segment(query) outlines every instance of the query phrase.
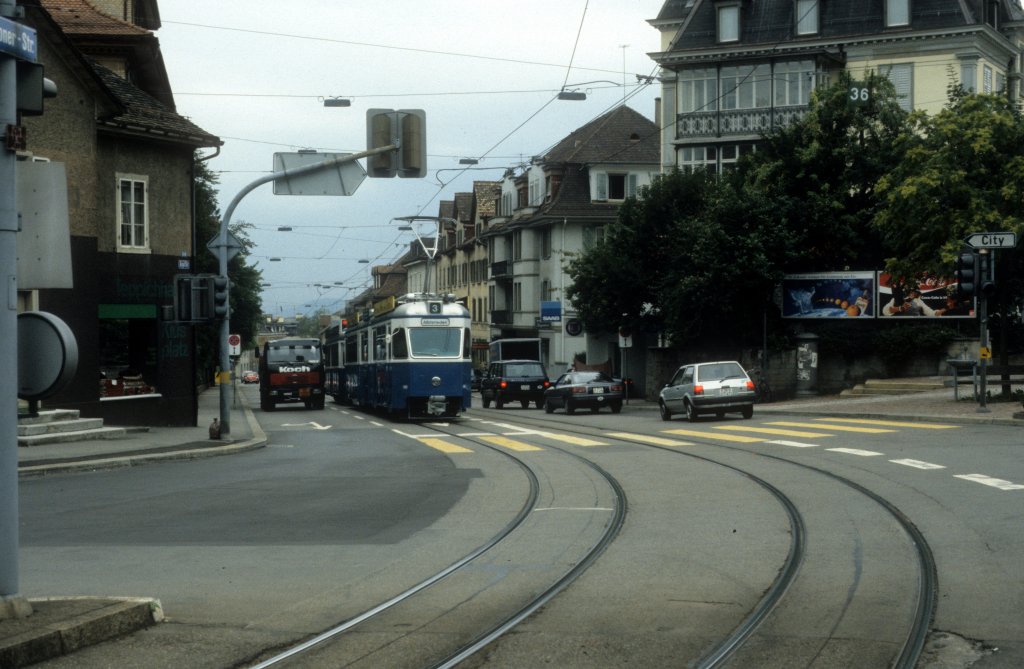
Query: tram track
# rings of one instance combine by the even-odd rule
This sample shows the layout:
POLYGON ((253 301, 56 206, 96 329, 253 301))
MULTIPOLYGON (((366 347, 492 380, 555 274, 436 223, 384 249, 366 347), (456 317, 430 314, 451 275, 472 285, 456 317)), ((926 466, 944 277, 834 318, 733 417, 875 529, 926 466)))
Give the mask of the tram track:
MULTIPOLYGON (((480 562, 490 558, 519 533, 524 533, 527 520, 536 514, 541 493, 538 474, 525 458, 472 437, 464 437, 475 444, 514 461, 525 474, 529 488, 518 514, 487 541, 441 570, 391 598, 312 637, 252 664, 243 664, 252 669, 264 669, 293 666, 395 666, 392 659, 382 659, 378 652, 359 648, 349 653, 335 650, 345 637, 379 621, 400 606, 408 606, 418 598, 443 589, 463 573, 471 572, 480 562)), ((514 607, 509 607, 500 617, 461 639, 457 644, 425 664, 432 667, 452 667, 486 646, 541 608, 583 573, 615 538, 625 519, 627 504, 625 492, 613 476, 594 463, 565 449, 558 449, 576 465, 585 467, 596 479, 606 485, 611 503, 610 518, 607 510, 597 510, 599 514, 606 517, 600 530, 582 550, 568 559, 565 571, 514 607)), ((392 651, 397 644, 392 639, 378 649, 382 655, 392 651)), ((451 434, 437 427, 430 427, 439 435, 451 434)), ((480 597, 480 591, 470 594, 473 599, 480 597)), ((564 550, 581 549, 570 545, 564 550)), ((459 600, 459 606, 467 602, 459 600)))
MULTIPOLYGON (((717 458, 626 437, 617 431, 614 440, 658 451, 686 457, 727 468, 755 482, 768 490, 784 509, 792 530, 790 550, 773 583, 767 588, 763 597, 730 634, 705 653, 700 659, 687 665, 707 669, 727 666, 749 640, 758 634, 795 581, 806 551, 804 521, 795 503, 781 490, 745 467, 717 458)), ((882 496, 854 480, 823 468, 766 453, 759 453, 715 442, 702 445, 744 456, 754 455, 785 467, 794 467, 839 483, 884 511, 901 529, 912 548, 916 561, 917 595, 911 619, 905 622, 907 632, 897 652, 888 666, 898 669, 910 669, 916 666, 924 648, 937 599, 937 572, 934 557, 923 534, 901 510, 882 496)), ((574 434, 592 438, 607 437, 605 430, 585 427, 568 420, 552 421, 550 416, 540 419, 516 415, 515 422, 539 429, 574 434)))

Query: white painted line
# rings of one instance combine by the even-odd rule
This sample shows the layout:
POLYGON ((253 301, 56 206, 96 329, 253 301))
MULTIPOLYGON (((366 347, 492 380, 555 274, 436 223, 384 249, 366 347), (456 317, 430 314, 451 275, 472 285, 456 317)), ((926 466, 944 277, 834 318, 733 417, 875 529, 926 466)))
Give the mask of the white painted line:
POLYGON ((765 443, 787 446, 798 448, 816 448, 820 446, 817 444, 810 444, 801 442, 797 442, 784 440, 772 440, 765 443))
POLYGON ((459 433, 451 436, 466 437, 474 437, 489 436, 493 436, 496 434, 492 432, 468 432, 466 433, 459 433))
POLYGON ((945 466, 926 462, 912 459, 899 459, 897 460, 890 460, 890 462, 915 468, 925 470, 945 469, 945 466))
POLYGON ((615 509, 600 507, 548 507, 546 508, 540 508, 534 509, 535 512, 544 511, 602 511, 611 512, 615 509))
POLYGON ((879 456, 884 454, 877 452, 857 449, 843 448, 831 448, 825 450, 836 452, 860 456, 866 457, 879 456))
POLYGON ((385 426, 381 423, 375 421, 371 421, 371 424, 378 427, 383 427, 385 426))
POLYGON ((1024 490, 1024 485, 1019 484, 1015 484, 1009 481, 998 479, 981 474, 971 474, 967 475, 954 475, 954 477, 974 482, 993 487, 1004 491, 1019 490, 1024 490))
POLYGON ((392 431, 402 436, 414 439, 434 438, 439 436, 435 433, 432 433, 420 435, 412 434, 404 432, 394 428, 392 428, 392 431))

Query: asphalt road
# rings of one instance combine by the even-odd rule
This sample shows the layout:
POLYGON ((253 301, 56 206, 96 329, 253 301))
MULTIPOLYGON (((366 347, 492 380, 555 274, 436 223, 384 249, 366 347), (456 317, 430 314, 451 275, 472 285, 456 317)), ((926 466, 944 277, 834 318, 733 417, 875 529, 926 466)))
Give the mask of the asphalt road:
MULTIPOLYGON (((513 408, 470 411, 458 428, 471 433, 508 434, 541 450, 526 455, 541 463, 546 449, 567 448, 590 457, 621 480, 630 502, 623 533, 584 577, 521 627, 466 664, 494 666, 677 666, 697 657, 741 618, 771 581, 785 556, 790 534, 783 515, 762 489, 714 461, 757 472, 790 492, 806 514, 814 550, 838 556, 831 581, 828 561, 808 561, 803 588, 852 589, 865 596, 834 616, 850 643, 825 645, 812 666, 885 666, 866 659, 898 642, 872 626, 872 605, 898 611, 905 597, 892 595, 911 582, 905 543, 879 511, 818 476, 785 464, 789 460, 836 472, 882 494, 907 514, 926 536, 938 563, 940 593, 934 628, 954 634, 930 666, 953 657, 977 657, 977 667, 1024 667, 1024 567, 1019 523, 1023 491, 998 482, 1024 483, 1017 429, 997 426, 931 428, 830 423, 822 429, 813 418, 758 415, 751 421, 661 422, 653 412, 565 416, 513 408), (648 449, 612 436, 622 432, 688 442, 680 449, 709 459, 702 461, 648 449), (604 435, 605 447, 578 447, 546 437, 582 429, 604 435)), ((521 508, 525 487, 523 471, 500 452, 445 438, 469 452, 446 453, 427 443, 420 428, 330 406, 321 412, 285 409, 258 416, 270 439, 267 449, 226 458, 157 464, 129 469, 62 475, 22 481, 22 587, 34 596, 80 594, 154 596, 162 600, 168 623, 43 665, 47 667, 161 666, 226 667, 344 620, 443 567, 482 542, 521 508)), ((757 666, 786 666, 786 653, 807 652, 808 622, 785 610, 770 632, 777 652, 757 655, 757 666)))

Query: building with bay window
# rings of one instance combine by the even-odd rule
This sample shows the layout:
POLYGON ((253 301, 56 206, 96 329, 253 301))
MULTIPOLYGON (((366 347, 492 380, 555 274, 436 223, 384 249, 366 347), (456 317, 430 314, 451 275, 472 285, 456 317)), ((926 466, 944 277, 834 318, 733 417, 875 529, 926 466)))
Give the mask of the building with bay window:
POLYGON ((700 168, 724 172, 744 153, 755 150, 760 135, 802 117, 809 108, 811 90, 830 83, 844 69, 855 79, 870 72, 886 76, 893 82, 903 108, 937 112, 946 102, 948 84, 958 83, 968 90, 1019 97, 1023 13, 1017 0, 668 0, 651 24, 662 33, 661 50, 651 56, 662 68, 664 126, 661 141, 663 167, 700 168))

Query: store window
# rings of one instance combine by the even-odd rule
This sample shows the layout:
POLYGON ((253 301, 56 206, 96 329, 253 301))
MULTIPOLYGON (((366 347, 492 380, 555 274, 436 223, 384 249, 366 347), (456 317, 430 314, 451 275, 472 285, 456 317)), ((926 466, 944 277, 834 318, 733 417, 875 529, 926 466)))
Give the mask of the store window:
POLYGON ((100 377, 100 398, 111 398, 157 394, 158 354, 158 336, 157 319, 151 318, 115 317, 132 315, 115 311, 127 311, 119 305, 101 305, 98 342, 100 377))

